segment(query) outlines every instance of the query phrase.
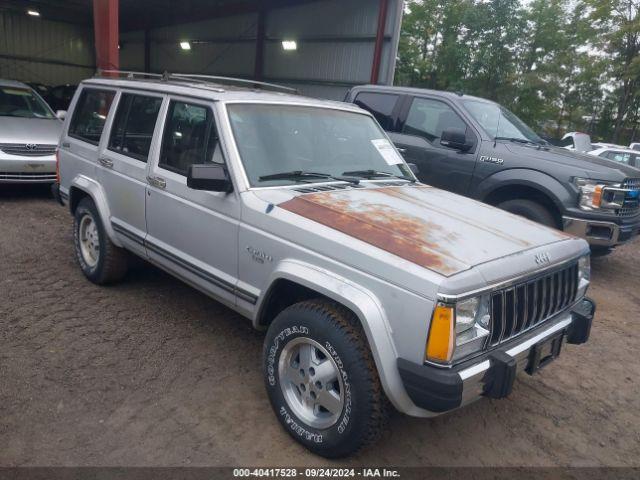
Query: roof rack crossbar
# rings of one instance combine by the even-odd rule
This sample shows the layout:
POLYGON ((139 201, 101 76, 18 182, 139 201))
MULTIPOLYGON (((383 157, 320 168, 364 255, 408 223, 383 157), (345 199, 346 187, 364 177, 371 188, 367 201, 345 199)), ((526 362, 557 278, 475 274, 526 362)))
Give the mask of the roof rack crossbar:
POLYGON ((194 79, 199 79, 217 81, 229 83, 248 84, 248 85, 261 86, 277 90, 287 91, 293 93, 299 93, 297 89, 277 84, 249 79, 245 79, 234 77, 217 76, 198 74, 171 74, 171 77, 194 79))
POLYGON ((98 76, 113 75, 127 79, 143 79, 147 78, 156 79, 162 81, 190 81, 210 85, 224 83, 231 84, 250 85, 263 88, 288 92, 290 93, 299 94, 297 89, 276 84, 254 80, 232 77, 218 76, 199 74, 178 74, 167 72, 161 73, 163 74, 132 71, 116 70, 106 70, 98 69, 98 76))

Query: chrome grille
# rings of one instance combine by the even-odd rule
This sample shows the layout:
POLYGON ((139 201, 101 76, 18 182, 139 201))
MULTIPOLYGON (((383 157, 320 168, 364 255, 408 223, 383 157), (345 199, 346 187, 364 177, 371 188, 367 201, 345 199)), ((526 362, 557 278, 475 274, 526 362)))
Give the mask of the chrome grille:
POLYGON ((47 144, 25 144, 11 143, 9 144, 0 144, 0 150, 5 153, 10 155, 29 156, 45 156, 54 155, 57 145, 47 144))
POLYGON ((623 188, 636 189, 640 189, 640 178, 629 178, 624 181, 622 185, 623 188))
POLYGON ((577 263, 568 267, 498 291, 493 293, 491 297, 491 324, 490 345, 492 346, 502 343, 536 326, 570 306, 575 301, 578 285, 578 267, 577 263))
POLYGON ((0 171, 0 181, 30 182, 41 181, 56 181, 56 173, 23 172, 4 172, 0 171))
MULTIPOLYGON (((640 214, 640 199, 637 194, 633 194, 629 191, 626 195, 622 208, 616 209, 616 214, 620 217, 632 217, 640 214)), ((624 181, 621 186, 626 189, 633 190, 640 190, 640 178, 631 178, 624 181)))

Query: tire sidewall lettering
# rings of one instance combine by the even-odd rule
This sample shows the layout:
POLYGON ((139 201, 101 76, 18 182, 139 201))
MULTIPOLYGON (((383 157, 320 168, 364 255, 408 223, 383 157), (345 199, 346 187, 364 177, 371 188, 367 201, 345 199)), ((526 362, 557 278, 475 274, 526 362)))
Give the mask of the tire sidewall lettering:
POLYGON ((282 398, 282 404, 277 408, 277 412, 286 428, 305 441, 317 444, 323 443, 327 435, 342 435, 347 431, 351 421, 353 404, 351 384, 344 363, 332 343, 327 340, 321 341, 313 335, 309 327, 300 325, 284 328, 273 336, 267 351, 265 369, 267 385, 277 392, 278 397, 282 398), (337 423, 325 430, 317 430, 307 426, 290 411, 281 392, 277 375, 278 369, 279 356, 285 344, 297 337, 307 337, 317 341, 325 347, 338 367, 343 384, 345 405, 342 413, 337 423))

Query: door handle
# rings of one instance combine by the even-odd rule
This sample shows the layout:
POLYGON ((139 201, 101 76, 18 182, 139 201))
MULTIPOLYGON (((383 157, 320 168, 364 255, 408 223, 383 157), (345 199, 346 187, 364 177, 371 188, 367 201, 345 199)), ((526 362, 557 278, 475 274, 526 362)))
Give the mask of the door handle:
POLYGON ((163 178, 159 177, 155 176, 157 177, 148 176, 147 178, 150 184, 155 187, 158 188, 164 189, 166 186, 166 182, 163 178))
POLYGON ((397 149, 399 153, 404 155, 407 151, 407 149, 405 148, 398 148, 397 146, 397 149))
POLYGON ((112 168, 113 166, 113 161, 111 160, 106 158, 100 157, 98 160, 99 163, 103 166, 107 168, 112 168))

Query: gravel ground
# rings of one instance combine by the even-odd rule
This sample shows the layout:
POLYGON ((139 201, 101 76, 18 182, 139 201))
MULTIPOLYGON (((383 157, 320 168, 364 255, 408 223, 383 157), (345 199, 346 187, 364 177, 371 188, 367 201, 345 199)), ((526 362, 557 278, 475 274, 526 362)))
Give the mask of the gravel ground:
MULTIPOLYGON (((305 451, 284 432, 271 412, 260 374, 261 333, 253 331, 248 322, 230 310, 149 265, 136 270, 122 284, 106 288, 86 282, 73 258, 70 214, 51 199, 45 188, 0 188, 0 466, 48 465, 87 466, 221 466, 272 466, 335 465, 305 451)), ((502 400, 482 400, 462 410, 430 420, 412 418, 393 412, 388 430, 378 445, 339 465, 450 466, 640 466, 640 368, 638 318, 640 303, 640 240, 594 262, 591 295, 598 303, 598 312, 590 342, 582 346, 566 345, 560 358, 535 377, 520 376, 510 398, 502 400)))

